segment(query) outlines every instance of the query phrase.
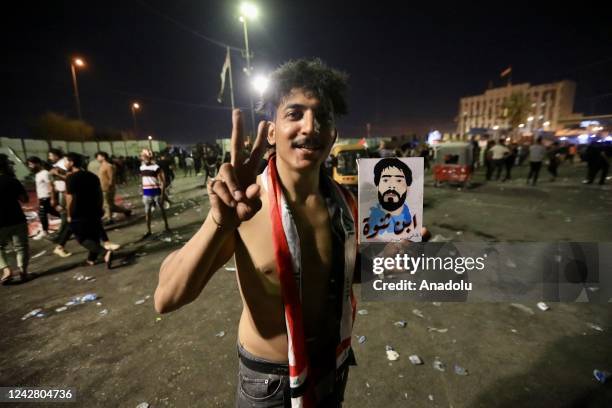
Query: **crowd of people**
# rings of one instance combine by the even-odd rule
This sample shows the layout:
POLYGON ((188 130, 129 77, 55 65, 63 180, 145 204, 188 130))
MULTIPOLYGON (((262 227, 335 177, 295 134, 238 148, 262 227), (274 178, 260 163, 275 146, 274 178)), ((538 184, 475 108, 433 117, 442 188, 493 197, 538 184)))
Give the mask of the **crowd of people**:
MULTIPOLYGON (((104 226, 114 223, 113 214, 122 214, 126 219, 132 216, 132 210, 119 205, 115 201, 117 186, 120 182, 119 168, 106 152, 100 151, 95 154, 96 172, 89 171, 84 156, 71 152, 64 155, 61 150, 52 148, 48 153, 47 161, 35 156, 28 157, 26 161, 28 167, 33 174, 36 197, 38 201, 38 217, 41 228, 32 236, 33 240, 48 239, 55 243, 54 254, 65 259, 73 255, 65 249, 72 236, 87 252, 86 265, 95 265, 102 254, 104 263, 110 270, 114 254, 121 246, 110 241, 104 226), (60 226, 54 234, 50 230, 49 215, 60 219, 60 226)), ((12 244, 16 256, 18 273, 23 281, 28 281, 29 245, 29 228, 22 206, 30 201, 29 194, 15 175, 14 164, 7 155, 0 154, 0 188, 5 194, 4 200, 0 200, 0 211, 3 215, 0 222, 0 283, 11 281, 16 274, 9 265, 6 255, 8 247, 12 244)), ((174 166, 169 157, 163 153, 156 162, 152 150, 144 149, 141 153, 138 170, 141 183, 147 230, 142 239, 151 237, 151 215, 154 207, 158 207, 164 222, 165 231, 170 231, 164 206, 169 202, 168 189, 174 177, 174 166)))
MULTIPOLYGON (((146 225, 145 239, 151 236, 151 215, 155 207, 159 208, 166 232, 170 230, 166 213, 171 203, 168 192, 178 172, 182 171, 185 177, 204 174, 205 180, 215 176, 220 165, 227 160, 216 145, 199 144, 189 153, 180 149, 166 150, 157 157, 148 149, 143 150, 140 157, 111 157, 104 151, 96 152, 94 160, 87 167, 83 156, 75 153, 64 154, 60 149, 49 149, 47 161, 35 156, 27 158, 27 165, 33 174, 38 206, 40 229, 31 239, 38 240, 45 238, 55 242, 54 255, 65 258, 73 255, 65 248, 71 237, 88 250, 87 264, 94 265, 101 252, 110 268, 114 252, 120 247, 109 239, 103 227, 114 223, 113 214, 132 215, 132 210, 119 205, 115 201, 117 186, 139 177, 141 181, 146 225), (54 233, 50 232, 49 215, 60 219, 60 228, 54 233)), ((540 137, 532 144, 506 143, 504 139, 490 140, 482 151, 476 141, 472 141, 473 153, 472 168, 484 167, 486 180, 511 180, 513 167, 528 163, 527 183, 535 186, 545 165, 552 183, 557 179, 559 166, 563 163, 573 163, 580 158, 587 163, 587 175, 583 183, 592 184, 599 174, 599 184, 604 184, 610 167, 610 153, 593 142, 580 152, 575 145, 562 146, 556 141, 546 146, 540 137)), ((27 279, 28 251, 28 226, 20 205, 30 200, 23 186, 15 177, 11 162, 6 155, 0 155, 0 186, 9 199, 1 201, 4 216, 0 225, 0 266, 2 283, 11 279, 14 274, 9 268, 5 255, 5 250, 11 241, 17 257, 17 265, 21 279, 27 279)), ((423 157, 425 170, 430 169, 430 163, 433 159, 433 151, 427 144, 407 145, 402 148, 391 148, 389 142, 382 141, 377 149, 370 152, 371 157, 423 157)))
POLYGON ((482 161, 486 169, 486 180, 491 181, 495 175, 495 180, 507 181, 511 179, 512 169, 516 166, 521 166, 525 162, 529 162, 529 171, 526 180, 527 184, 536 185, 541 170, 544 164, 550 176, 549 182, 553 182, 557 179, 559 167, 564 163, 573 164, 579 159, 586 161, 588 170, 586 178, 582 183, 589 184, 593 183, 598 172, 600 172, 599 184, 604 184, 608 173, 610 158, 608 152, 595 142, 591 143, 580 154, 575 143, 563 147, 557 140, 545 147, 541 136, 532 144, 523 144, 511 143, 507 145, 503 139, 496 141, 488 141, 486 147, 482 153, 482 161), (504 171, 504 178, 500 177, 504 171))
MULTIPOLYGON (((583 183, 592 184, 598 177, 599 184, 604 184, 609 171, 611 152, 604 144, 592 142, 581 150, 574 144, 561 145, 557 140, 545 146, 543 139, 539 137, 531 144, 507 143, 502 137, 498 140, 489 140, 483 149, 476 140, 472 140, 472 160, 470 164, 474 170, 484 168, 486 181, 494 180, 504 182, 512 179, 512 170, 518 166, 522 166, 527 162, 529 166, 529 171, 525 182, 530 185, 536 185, 539 178, 541 169, 545 166, 550 177, 548 181, 553 182, 559 177, 559 168, 563 163, 573 164, 580 160, 587 163, 587 173, 583 183)), ((393 143, 386 141, 381 141, 378 148, 369 153, 370 157, 423 157, 425 170, 429 170, 434 159, 434 150, 425 143, 411 144, 395 148, 390 147, 393 143)), ((444 160, 444 164, 457 164, 451 159, 444 160)))

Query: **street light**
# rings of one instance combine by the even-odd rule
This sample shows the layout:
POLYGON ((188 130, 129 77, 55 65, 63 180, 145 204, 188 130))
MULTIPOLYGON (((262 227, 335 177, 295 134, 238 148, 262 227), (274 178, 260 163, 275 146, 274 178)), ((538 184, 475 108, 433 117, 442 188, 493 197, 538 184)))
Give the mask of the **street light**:
POLYGON ((240 5, 240 9, 241 17, 245 17, 251 19, 255 19, 257 18, 259 13, 257 7, 252 3, 248 2, 244 2, 240 5))
POLYGON ((134 134, 137 138, 138 135, 137 126, 136 114, 136 111, 140 110, 141 107, 139 103, 135 102, 131 104, 131 109, 133 120, 134 134))
POLYGON ((76 67, 83 68, 85 65, 84 61, 80 58, 73 58, 71 61, 71 69, 73 84, 75 99, 77 113, 79 120, 82 120, 81 108, 79 95, 77 79, 76 72, 76 67))
MULTIPOLYGON (((245 45, 247 68, 246 66, 246 73, 247 77, 251 75, 251 71, 250 52, 249 48, 248 35, 247 20, 249 19, 253 20, 257 18, 258 14, 258 9, 253 3, 245 2, 240 5, 240 14, 239 21, 243 24, 243 28, 245 45)), ((249 98, 250 102, 252 129, 253 135, 255 132, 255 119, 252 95, 249 92, 249 98)))
POLYGON ((257 75, 259 76, 254 77, 252 83, 251 83, 254 90, 261 96, 264 94, 269 84, 269 79, 268 77, 261 75, 257 75))
POLYGON ((149 150, 153 151, 151 150, 153 150, 152 147, 152 138, 154 138, 150 135, 148 136, 149 150))

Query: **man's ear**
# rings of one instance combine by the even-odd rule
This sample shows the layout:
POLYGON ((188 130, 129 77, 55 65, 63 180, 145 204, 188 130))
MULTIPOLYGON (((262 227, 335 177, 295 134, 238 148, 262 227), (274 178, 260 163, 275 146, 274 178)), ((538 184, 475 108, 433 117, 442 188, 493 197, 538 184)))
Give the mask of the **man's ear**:
POLYGON ((275 146, 276 141, 275 140, 275 123, 271 121, 270 121, 268 126, 268 130, 267 139, 269 145, 274 146, 275 146))

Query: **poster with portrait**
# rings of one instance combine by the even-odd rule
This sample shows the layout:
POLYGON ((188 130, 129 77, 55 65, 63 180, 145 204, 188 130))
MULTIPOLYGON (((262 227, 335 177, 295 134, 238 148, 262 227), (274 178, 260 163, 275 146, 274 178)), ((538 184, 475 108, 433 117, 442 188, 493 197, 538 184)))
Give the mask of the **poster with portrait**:
POLYGON ((423 224, 423 187, 424 165, 423 158, 390 158, 377 159, 359 159, 358 164, 358 203, 360 238, 360 242, 391 242, 404 241, 421 242, 421 228, 423 224))

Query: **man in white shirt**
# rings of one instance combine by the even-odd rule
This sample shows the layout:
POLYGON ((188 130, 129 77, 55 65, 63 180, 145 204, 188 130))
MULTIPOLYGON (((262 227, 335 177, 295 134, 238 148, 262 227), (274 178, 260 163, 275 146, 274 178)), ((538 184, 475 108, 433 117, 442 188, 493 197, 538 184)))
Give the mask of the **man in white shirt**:
POLYGON ((490 150, 492 156, 493 164, 494 168, 496 172, 496 180, 499 180, 501 175, 502 170, 504 167, 506 157, 510 154, 509 150, 505 145, 504 139, 500 139, 498 144, 494 145, 490 150))
POLYGON ((527 179, 527 185, 533 179, 532 183, 535 187, 543 160, 546 155, 546 148, 542 144, 542 140, 540 136, 536 141, 536 143, 530 146, 529 151, 529 158, 530 170, 527 179))
POLYGON ((51 175, 42 165, 42 161, 39 157, 33 156, 27 159, 27 164, 30 169, 35 175, 35 181, 36 191, 39 202, 39 210, 38 214, 41 225, 41 229, 35 237, 32 238, 35 240, 40 240, 48 235, 49 227, 48 216, 49 214, 59 218, 61 215, 51 204, 51 197, 53 196, 54 190, 51 175))
POLYGON ((51 194, 50 200, 51 206, 59 211, 61 215, 61 223, 60 228, 57 234, 58 237, 56 241, 58 245, 54 250, 55 254, 61 257, 65 257, 70 256, 70 253, 66 252, 64 248, 72 234, 67 218, 65 208, 66 178, 68 173, 62 151, 53 147, 48 153, 48 159, 52 166, 50 173, 53 177, 53 186, 55 194, 51 194))
POLYGON ((142 180, 143 204, 144 204, 145 216, 147 227, 147 231, 143 237, 144 240, 152 235, 151 228, 151 215, 153 207, 156 206, 160 209, 164 223, 166 232, 170 232, 166 214, 163 204, 163 198, 165 193, 166 183, 165 173, 157 163, 153 159, 153 152, 149 149, 143 149, 141 154, 142 162, 140 168, 140 172, 142 180))
POLYGON ((191 156, 187 156, 185 160, 185 177, 191 176, 194 169, 194 160, 191 156))

